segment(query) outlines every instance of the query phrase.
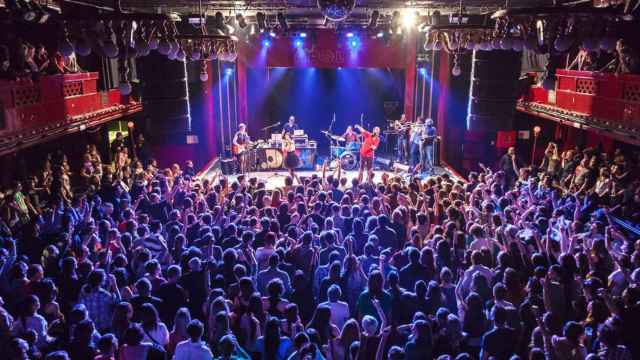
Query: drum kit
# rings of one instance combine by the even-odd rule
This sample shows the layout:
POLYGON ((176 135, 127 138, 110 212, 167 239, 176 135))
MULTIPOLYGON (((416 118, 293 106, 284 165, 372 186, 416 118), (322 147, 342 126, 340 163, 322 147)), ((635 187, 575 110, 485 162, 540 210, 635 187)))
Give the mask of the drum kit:
POLYGON ((336 168, 339 162, 343 170, 353 170, 357 168, 359 160, 360 144, 356 141, 345 144, 346 140, 344 137, 330 133, 329 131, 321 131, 330 141, 330 167, 336 168))

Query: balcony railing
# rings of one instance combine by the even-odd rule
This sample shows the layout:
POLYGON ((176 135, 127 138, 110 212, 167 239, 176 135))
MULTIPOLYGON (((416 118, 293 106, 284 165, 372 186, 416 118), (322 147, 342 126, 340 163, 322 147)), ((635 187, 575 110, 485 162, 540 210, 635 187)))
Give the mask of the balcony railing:
POLYGON ((574 121, 585 126, 608 130, 633 138, 640 134, 640 75, 618 75, 607 73, 567 70, 557 70, 557 79, 555 91, 549 91, 537 86, 530 87, 528 94, 521 99, 518 105, 519 110, 561 120, 574 121))
POLYGON ((43 76, 36 83, 30 80, 0 81, 0 155, 5 153, 59 136, 88 128, 141 110, 141 105, 123 98, 117 90, 97 91, 98 72, 43 76))

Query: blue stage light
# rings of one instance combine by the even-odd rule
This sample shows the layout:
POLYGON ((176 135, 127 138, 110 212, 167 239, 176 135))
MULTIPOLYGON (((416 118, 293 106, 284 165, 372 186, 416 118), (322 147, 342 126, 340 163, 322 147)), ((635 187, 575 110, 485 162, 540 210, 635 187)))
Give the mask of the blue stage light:
POLYGON ((304 32, 302 32, 298 35, 302 38, 306 38, 307 36, 308 35, 304 32))
POLYGON ((298 48, 302 47, 303 43, 304 42, 300 39, 296 39, 294 42, 294 46, 298 48))
POLYGON ((355 35, 351 32, 349 32, 345 35, 349 38, 351 38, 355 35))
POLYGON ((227 75, 231 75, 233 73, 233 69, 231 68, 227 68, 226 70, 225 68, 225 72, 227 75))
POLYGON ((355 39, 349 40, 348 45, 353 49, 354 49, 358 48, 359 44, 359 40, 354 38, 355 39))
POLYGON ((263 39, 262 41, 262 45, 265 47, 270 47, 272 43, 271 40, 267 39, 263 39))
POLYGON ((419 73, 424 76, 426 76, 427 72, 427 69, 425 68, 419 68, 419 73))

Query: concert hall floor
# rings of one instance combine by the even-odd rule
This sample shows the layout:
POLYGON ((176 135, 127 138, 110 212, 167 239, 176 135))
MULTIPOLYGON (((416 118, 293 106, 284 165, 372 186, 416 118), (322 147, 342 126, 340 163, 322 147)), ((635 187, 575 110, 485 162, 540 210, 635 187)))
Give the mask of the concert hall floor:
MULTIPOLYGON (((285 170, 273 170, 271 171, 267 171, 251 172, 246 175, 250 178, 255 177, 264 182, 267 190, 271 190, 285 186, 284 185, 284 179, 288 176, 288 172, 285 170)), ((213 178, 217 171, 220 171, 213 165, 208 168, 203 170, 200 176, 202 178, 213 178)), ((384 173, 388 173, 391 177, 397 175, 393 171, 375 170, 374 181, 379 181, 384 173)), ((354 178, 358 176, 358 170, 353 170, 351 171, 343 171, 342 176, 347 178, 349 182, 354 178)), ((298 177, 308 177, 315 173, 319 176, 321 176, 321 171, 297 171, 298 177)), ((446 169, 441 167, 436 167, 435 171, 437 175, 448 173, 452 176, 455 176, 446 169)), ((238 175, 228 175, 229 181, 235 181, 238 175)), ((328 171, 328 175, 334 171, 328 171)))

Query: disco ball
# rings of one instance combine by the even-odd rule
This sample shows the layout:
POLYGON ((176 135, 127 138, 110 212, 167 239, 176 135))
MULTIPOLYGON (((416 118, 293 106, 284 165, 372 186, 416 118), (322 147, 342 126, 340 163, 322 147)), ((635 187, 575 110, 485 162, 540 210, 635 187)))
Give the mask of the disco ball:
POLYGON ((321 11, 324 16, 330 20, 335 21, 341 21, 347 18, 355 6, 355 0, 318 0, 317 4, 321 11))

